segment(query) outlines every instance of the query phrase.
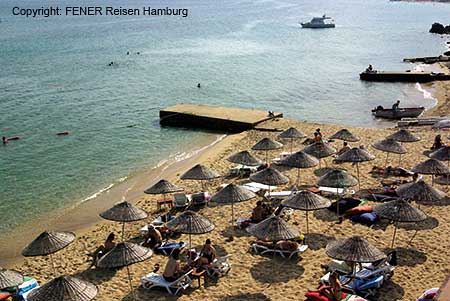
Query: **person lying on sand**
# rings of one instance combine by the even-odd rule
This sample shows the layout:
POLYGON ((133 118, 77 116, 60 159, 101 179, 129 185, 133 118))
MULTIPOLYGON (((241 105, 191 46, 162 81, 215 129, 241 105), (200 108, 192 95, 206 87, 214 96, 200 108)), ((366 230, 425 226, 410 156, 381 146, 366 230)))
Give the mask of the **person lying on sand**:
POLYGON ((268 248, 286 251, 291 252, 296 251, 299 246, 299 245, 296 241, 292 240, 281 240, 275 243, 261 240, 257 240, 253 242, 251 242, 263 246, 264 246, 268 248))

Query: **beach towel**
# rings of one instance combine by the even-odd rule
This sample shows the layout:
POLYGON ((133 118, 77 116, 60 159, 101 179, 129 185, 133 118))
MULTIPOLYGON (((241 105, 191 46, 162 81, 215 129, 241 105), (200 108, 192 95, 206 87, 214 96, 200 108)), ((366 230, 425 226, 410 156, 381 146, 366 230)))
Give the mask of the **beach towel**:
POLYGON ((353 215, 350 218, 351 221, 356 223, 360 223, 366 225, 372 225, 378 221, 379 220, 379 216, 374 212, 368 212, 366 213, 365 213, 353 215))
POLYGON ((345 214, 350 215, 348 216, 356 215, 360 215, 364 213, 369 213, 373 211, 373 206, 369 205, 365 204, 367 205, 363 205, 352 208, 346 211, 345 214))

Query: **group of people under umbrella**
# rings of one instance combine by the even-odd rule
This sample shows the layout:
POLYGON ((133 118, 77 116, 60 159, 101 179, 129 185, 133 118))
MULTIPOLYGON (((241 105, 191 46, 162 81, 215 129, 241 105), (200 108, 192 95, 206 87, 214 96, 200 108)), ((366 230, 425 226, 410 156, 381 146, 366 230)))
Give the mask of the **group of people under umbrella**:
MULTIPOLYGON (((22 251, 23 256, 49 256, 55 278, 43 286, 31 292, 27 300, 92 300, 99 291, 95 285, 75 277, 66 275, 57 277, 53 254, 65 248, 75 240, 75 234, 68 232, 53 232, 49 231, 41 234, 22 251)), ((96 251, 95 266, 102 268, 115 268, 126 267, 131 292, 134 298, 129 266, 148 259, 153 255, 152 250, 137 244, 125 241, 125 223, 148 219, 148 213, 125 201, 115 205, 99 215, 105 219, 122 223, 122 241, 100 251, 100 256, 96 251)), ((412 205, 410 201, 415 201, 419 204, 431 205, 444 198, 446 194, 420 179, 419 181, 401 185, 397 190, 399 199, 376 205, 374 210, 380 217, 392 221, 395 226, 391 246, 394 247, 398 223, 417 222, 424 221, 428 217, 423 211, 412 205)), ((332 145, 322 140, 320 131, 313 142, 300 151, 293 152, 293 141, 307 136, 294 128, 290 128, 279 135, 279 139, 290 139, 290 155, 280 161, 279 165, 297 169, 296 187, 301 185, 300 169, 317 167, 322 159, 338 153, 332 145)), ((359 164, 376 159, 362 146, 347 149, 334 158, 336 163, 351 162, 356 166, 357 179, 350 175, 346 170, 339 168, 332 169, 318 179, 316 185, 341 189, 346 189, 360 184, 359 164)), ((358 263, 380 260, 385 255, 359 236, 329 243, 325 252, 332 258, 358 263)), ((290 226, 281 216, 274 214, 262 221, 248 227, 247 231, 261 240, 273 242, 293 239, 299 236, 299 231, 290 226)), ((252 150, 265 151, 266 167, 250 176, 249 180, 269 186, 269 198, 271 187, 285 185, 290 182, 289 178, 277 169, 269 166, 268 151, 282 148, 284 144, 269 138, 264 138, 253 146, 252 150)), ((186 210, 165 224, 169 230, 180 233, 189 234, 189 245, 191 245, 191 235, 208 233, 214 230, 215 226, 211 221, 197 212, 186 210)), ((282 206, 306 212, 306 233, 309 233, 309 211, 320 210, 331 206, 331 200, 307 190, 295 191, 286 199, 281 202, 282 206)), ((231 220, 235 221, 234 204, 256 198, 257 194, 243 186, 231 183, 225 186, 211 198, 212 202, 231 204, 231 220)), ((434 185, 434 175, 450 174, 450 168, 440 161, 450 162, 450 147, 443 147, 430 155, 431 158, 413 167, 412 171, 431 176, 434 185)), ((419 137, 407 130, 401 130, 372 145, 375 149, 387 152, 386 163, 390 152, 401 155, 407 152, 401 143, 410 143, 420 141, 419 137)), ((180 177, 184 180, 199 180, 205 192, 205 181, 221 177, 219 173, 199 163, 180 177)), ((264 162, 247 151, 242 151, 229 156, 227 161, 248 166, 261 166, 264 162)), ((165 180, 160 180, 144 192, 148 194, 162 194, 165 200, 166 195, 184 190, 165 180)), ((23 276, 14 271, 2 269, 0 273, 0 289, 16 286, 23 282, 23 276)), ((329 138, 355 143, 361 139, 344 128, 329 138)))

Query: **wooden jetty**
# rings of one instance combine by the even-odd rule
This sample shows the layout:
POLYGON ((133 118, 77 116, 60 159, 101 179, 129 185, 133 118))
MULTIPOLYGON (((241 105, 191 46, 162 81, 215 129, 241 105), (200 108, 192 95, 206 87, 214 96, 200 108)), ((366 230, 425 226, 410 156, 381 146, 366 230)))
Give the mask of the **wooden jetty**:
POLYGON ((283 117, 283 113, 275 112, 270 117, 267 111, 244 109, 215 106, 192 104, 178 104, 164 109, 160 111, 160 121, 161 125, 166 125, 184 127, 204 128, 206 129, 223 131, 228 132, 240 132, 254 128, 259 124, 270 119, 275 118, 283 117))
POLYGON ((439 62, 448 62, 450 61, 450 57, 449 56, 441 55, 440 56, 430 57, 426 57, 408 58, 404 58, 403 60, 404 62, 415 63, 419 62, 427 64, 433 64, 439 62))
POLYGON ((450 80, 450 74, 416 71, 411 71, 380 71, 364 72, 360 73, 360 79, 367 81, 392 82, 426 82, 437 81, 450 80))
POLYGON ((427 117, 407 118, 402 118, 397 124, 398 127, 419 126, 429 126, 433 125, 437 122, 442 120, 449 119, 449 117, 429 116, 427 117))

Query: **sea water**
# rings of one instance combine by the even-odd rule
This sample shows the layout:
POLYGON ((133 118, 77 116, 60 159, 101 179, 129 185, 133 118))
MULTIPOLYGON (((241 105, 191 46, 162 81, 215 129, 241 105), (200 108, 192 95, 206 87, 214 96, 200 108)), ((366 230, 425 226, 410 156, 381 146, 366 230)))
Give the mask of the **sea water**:
MULTIPOLYGON (((0 149, 0 232, 38 217, 47 212, 85 200, 170 156, 176 158, 180 152, 203 145, 211 140, 212 134, 184 129, 160 128, 158 121, 158 110, 180 102, 242 107, 285 112, 285 116, 302 120, 360 126, 381 126, 380 122, 372 118, 370 110, 377 105, 389 106, 399 97, 404 105, 433 105, 433 100, 420 85, 360 82, 358 75, 369 63, 380 69, 412 69, 413 65, 402 63, 404 57, 437 55, 445 51, 445 39, 427 32, 433 22, 448 22, 450 6, 444 4, 391 2, 384 0, 227 0, 145 0, 118 1, 114 0, 76 1, 78 6, 121 7, 128 9, 157 8, 188 9, 187 16, 102 15, 94 16, 13 16, 12 9, 16 6, 35 9, 56 5, 54 1, 2 0, 0 4, 0 136, 21 136, 0 149), (299 23, 324 14, 334 17, 337 25, 334 29, 321 30, 301 29, 299 23), (70 131, 69 136, 56 136, 57 132, 70 131)), ((59 7, 74 6, 73 1, 64 0, 56 2, 59 7)))

